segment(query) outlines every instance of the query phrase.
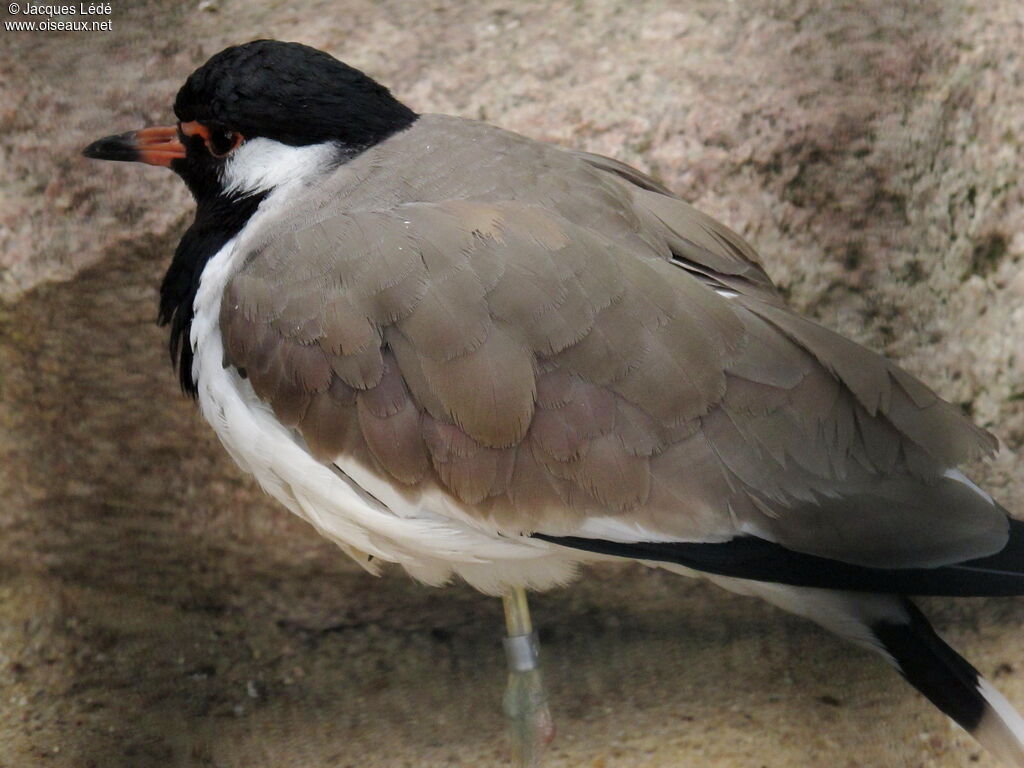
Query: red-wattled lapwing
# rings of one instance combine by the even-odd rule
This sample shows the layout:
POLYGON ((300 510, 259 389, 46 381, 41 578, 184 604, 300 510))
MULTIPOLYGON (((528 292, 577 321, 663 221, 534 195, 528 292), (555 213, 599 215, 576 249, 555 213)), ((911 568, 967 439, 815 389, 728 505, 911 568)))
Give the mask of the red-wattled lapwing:
POLYGON ((550 146, 482 123, 441 115, 417 115, 363 73, 307 46, 264 40, 226 49, 189 76, 174 102, 177 124, 108 137, 87 147, 86 157, 164 165, 181 176, 197 200, 196 218, 178 246, 161 288, 160 318, 167 323, 182 382, 235 460, 272 495, 370 570, 393 561, 424 582, 438 585, 455 576, 505 599, 511 678, 505 706, 518 724, 523 763, 530 764, 551 732, 524 591, 565 584, 582 563, 625 558, 708 579, 738 593, 759 596, 882 655, 916 688, 1009 765, 1024 766, 1024 721, 1001 695, 938 636, 907 595, 1011 595, 1024 593, 1024 528, 956 467, 993 452, 997 441, 897 365, 791 311, 744 240, 636 170, 610 159, 550 146))

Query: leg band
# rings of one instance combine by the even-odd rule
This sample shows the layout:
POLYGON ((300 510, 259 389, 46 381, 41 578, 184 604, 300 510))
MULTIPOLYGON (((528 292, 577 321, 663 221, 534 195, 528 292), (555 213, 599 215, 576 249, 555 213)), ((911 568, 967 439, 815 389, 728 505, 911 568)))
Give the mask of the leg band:
POLYGON ((509 636, 502 638, 509 669, 513 672, 525 672, 539 668, 539 647, 537 633, 532 631, 530 634, 509 636))

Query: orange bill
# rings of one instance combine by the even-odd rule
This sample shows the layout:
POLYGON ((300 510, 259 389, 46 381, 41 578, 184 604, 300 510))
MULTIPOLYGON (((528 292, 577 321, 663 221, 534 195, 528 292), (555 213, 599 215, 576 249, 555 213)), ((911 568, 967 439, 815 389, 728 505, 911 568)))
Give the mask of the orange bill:
POLYGON ((177 126, 154 126, 135 131, 105 137, 92 143, 83 150, 83 155, 89 158, 118 161, 141 162, 157 166, 170 167, 172 160, 185 159, 186 149, 180 140, 177 126))

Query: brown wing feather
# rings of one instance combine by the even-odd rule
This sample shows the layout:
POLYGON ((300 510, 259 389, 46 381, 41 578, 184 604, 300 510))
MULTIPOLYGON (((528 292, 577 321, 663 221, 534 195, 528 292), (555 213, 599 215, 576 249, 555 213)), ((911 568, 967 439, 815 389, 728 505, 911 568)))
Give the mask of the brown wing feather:
MULTIPOLYGON (((331 215, 326 201, 311 206, 322 212, 285 226, 282 237, 264 237, 226 288, 221 314, 226 363, 247 371, 255 391, 325 462, 349 453, 372 457, 376 470, 405 485, 439 488, 503 531, 573 533, 585 516, 611 516, 662 536, 714 541, 751 529, 806 550, 866 561, 882 557, 864 520, 882 520, 897 533, 930 524, 913 495, 952 498, 938 477, 944 469, 992 450, 992 440, 913 378, 879 356, 789 312, 743 238, 671 196, 659 185, 616 161, 564 153, 491 129, 462 127, 383 150, 364 167, 356 159, 344 194, 349 210, 331 215), (467 156, 461 172, 427 158, 417 178, 405 176, 396 160, 426 144, 467 156), (365 196, 373 173, 417 202, 382 204, 365 196), (798 522, 812 519, 834 533, 817 543, 798 522), (727 287, 740 296, 726 299, 715 288, 727 287)), ((977 502, 962 516, 946 509, 929 533, 926 556, 904 544, 906 562, 945 557, 968 526, 983 549, 998 538, 977 502)))
POLYGON ((645 238, 658 250, 671 251, 672 257, 703 273, 723 279, 726 284, 756 291, 764 297, 778 298, 777 290, 765 272, 753 247, 734 231, 679 199, 657 181, 633 168, 613 159, 584 152, 573 153, 589 164, 611 174, 627 183, 632 197, 633 211, 648 231, 645 238))

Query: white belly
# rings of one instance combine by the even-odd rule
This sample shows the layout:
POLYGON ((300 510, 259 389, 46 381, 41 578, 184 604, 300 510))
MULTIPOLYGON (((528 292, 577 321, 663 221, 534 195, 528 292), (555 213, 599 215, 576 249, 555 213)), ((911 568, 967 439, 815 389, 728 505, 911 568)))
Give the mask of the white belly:
POLYGON ((205 266, 196 298, 190 339, 194 353, 193 369, 201 411, 239 466, 256 477, 264 489, 294 513, 311 523, 322 535, 338 543, 363 566, 375 569, 368 556, 384 561, 401 563, 415 578, 438 585, 456 574, 484 592, 498 593, 514 585, 542 589, 571 580, 576 563, 593 557, 524 537, 505 537, 459 510, 452 497, 434 491, 411 502, 374 473, 354 462, 325 465, 313 458, 293 431, 279 424, 268 405, 258 399, 248 381, 223 364, 223 346, 218 321, 222 294, 237 257, 232 239, 205 266))

